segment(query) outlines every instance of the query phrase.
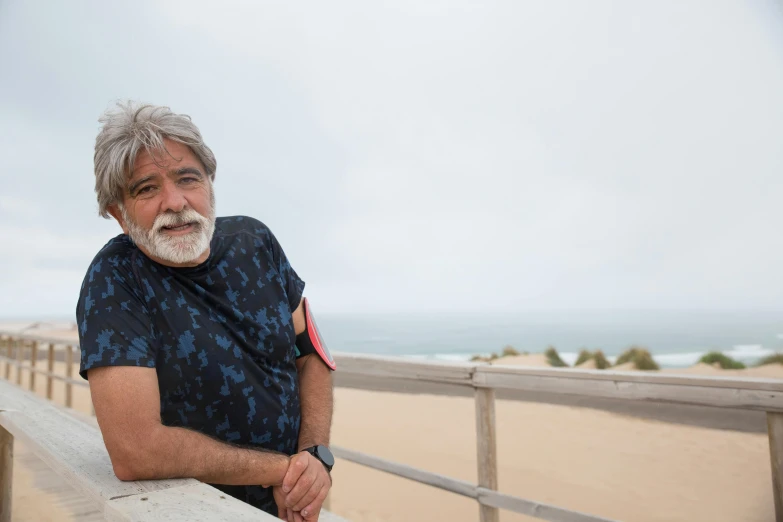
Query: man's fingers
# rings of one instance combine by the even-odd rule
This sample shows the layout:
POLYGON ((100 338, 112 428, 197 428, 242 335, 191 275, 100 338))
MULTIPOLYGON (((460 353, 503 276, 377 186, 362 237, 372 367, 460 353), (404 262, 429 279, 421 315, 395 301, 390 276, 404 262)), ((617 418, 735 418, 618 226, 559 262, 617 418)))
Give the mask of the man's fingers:
POLYGON ((287 515, 287 509, 285 503, 285 495, 280 487, 275 486, 272 490, 273 492, 273 497, 278 508, 278 518, 279 518, 287 522, 289 522, 289 519, 287 515))
POLYGON ((312 485, 308 491, 304 494, 300 500, 295 503, 292 507, 295 511, 301 511, 305 507, 315 500, 315 499, 323 488, 324 484, 320 476, 317 476, 312 485))
POLYGON ((318 494, 313 502, 305 507, 301 512, 306 522, 317 522, 323 504, 328 494, 330 487, 323 487, 318 494))
POLYGON ((288 469, 284 478, 282 486, 285 493, 289 493, 294 488, 303 472, 307 469, 309 461, 306 457, 310 454, 297 454, 291 458, 288 469))
POLYGON ((314 466, 302 473, 291 491, 286 495, 286 505, 293 509, 310 490, 318 477, 317 470, 314 466))

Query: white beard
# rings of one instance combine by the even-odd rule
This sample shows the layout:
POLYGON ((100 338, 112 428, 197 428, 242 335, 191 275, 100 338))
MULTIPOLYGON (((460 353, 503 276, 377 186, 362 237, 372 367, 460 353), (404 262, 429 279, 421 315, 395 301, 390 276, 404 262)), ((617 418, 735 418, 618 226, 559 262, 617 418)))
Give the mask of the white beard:
POLYGON ((208 249, 215 229, 215 213, 214 196, 211 197, 209 216, 205 217, 189 207, 178 213, 167 212, 157 216, 150 230, 146 230, 131 219, 125 208, 121 206, 121 212, 130 237, 138 246, 142 247, 153 257, 176 264, 193 263, 208 249), (194 227, 193 231, 185 235, 171 236, 164 231, 162 227, 173 227, 183 225, 191 222, 194 227))

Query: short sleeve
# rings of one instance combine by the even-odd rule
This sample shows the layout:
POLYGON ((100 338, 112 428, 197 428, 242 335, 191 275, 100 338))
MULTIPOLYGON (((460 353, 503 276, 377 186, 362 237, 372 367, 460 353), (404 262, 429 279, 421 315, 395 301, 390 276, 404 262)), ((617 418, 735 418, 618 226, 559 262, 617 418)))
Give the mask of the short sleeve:
POLYGON ((156 351, 154 331, 142 294, 135 283, 131 266, 131 256, 123 253, 99 255, 92 262, 82 285, 76 312, 81 351, 80 375, 86 380, 88 370, 99 367, 112 366, 130 366, 155 367, 156 351))
POLYGON ((280 275, 284 290, 287 296, 290 311, 293 313, 299 305, 303 295, 305 283, 298 275, 289 262, 281 246, 272 232, 269 230, 270 247, 273 260, 280 275))

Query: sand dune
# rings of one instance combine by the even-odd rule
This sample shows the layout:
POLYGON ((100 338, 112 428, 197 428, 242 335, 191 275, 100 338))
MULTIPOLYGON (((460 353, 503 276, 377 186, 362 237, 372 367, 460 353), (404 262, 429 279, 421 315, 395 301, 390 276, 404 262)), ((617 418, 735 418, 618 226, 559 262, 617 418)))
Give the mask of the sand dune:
MULTIPOLYGON (((702 362, 687 368, 666 368, 659 370, 644 370, 651 372, 679 374, 749 377, 754 378, 766 378, 783 379, 783 364, 774 363, 767 365, 736 370, 725 370, 716 365, 709 365, 702 362)), ((492 365, 505 365, 539 367, 550 367, 544 354, 530 354, 532 355, 500 357, 492 361, 492 365)), ((614 371, 641 371, 636 369, 632 362, 628 362, 608 369, 614 371)), ((579 369, 595 369, 595 361, 591 359, 578 366, 579 369)))

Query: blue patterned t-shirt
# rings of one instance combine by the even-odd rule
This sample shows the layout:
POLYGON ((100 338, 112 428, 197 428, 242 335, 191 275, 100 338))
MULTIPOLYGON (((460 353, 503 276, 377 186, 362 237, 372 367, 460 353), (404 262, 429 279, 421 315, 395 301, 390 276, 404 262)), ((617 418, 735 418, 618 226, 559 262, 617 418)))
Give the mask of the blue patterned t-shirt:
MULTIPOLYGON (((248 217, 217 218, 209 259, 194 268, 171 268, 150 260, 125 234, 113 238, 95 257, 83 282, 77 308, 81 353, 80 375, 87 380, 89 369, 105 366, 138 366, 155 368, 159 382, 161 419, 164 425, 186 427, 234 444, 261 447, 293 455, 297 449, 300 413, 295 341, 292 314, 302 299, 304 284, 290 265, 274 235, 263 223, 248 217)), ((277 513, 270 489, 253 486, 215 486, 220 489, 272 514, 277 513)))

